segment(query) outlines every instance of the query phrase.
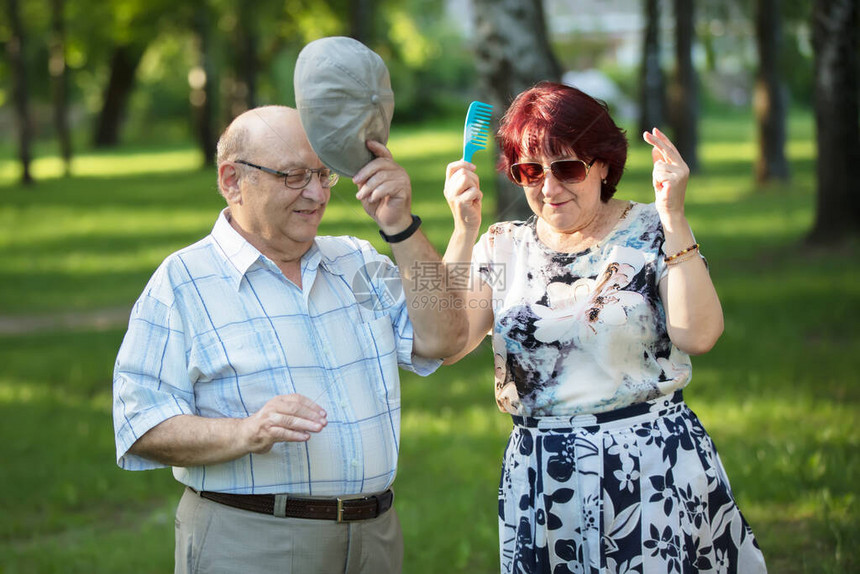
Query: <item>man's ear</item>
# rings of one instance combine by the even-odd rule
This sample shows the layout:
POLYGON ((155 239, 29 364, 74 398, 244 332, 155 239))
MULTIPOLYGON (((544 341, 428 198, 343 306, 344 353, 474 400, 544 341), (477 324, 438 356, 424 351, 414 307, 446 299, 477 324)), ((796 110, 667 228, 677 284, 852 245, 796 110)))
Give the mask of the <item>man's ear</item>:
POLYGON ((218 180, 219 190, 222 195, 227 200, 228 204, 235 204, 242 205, 242 194, 239 182, 239 176, 238 171, 232 162, 223 162, 218 169, 218 180))

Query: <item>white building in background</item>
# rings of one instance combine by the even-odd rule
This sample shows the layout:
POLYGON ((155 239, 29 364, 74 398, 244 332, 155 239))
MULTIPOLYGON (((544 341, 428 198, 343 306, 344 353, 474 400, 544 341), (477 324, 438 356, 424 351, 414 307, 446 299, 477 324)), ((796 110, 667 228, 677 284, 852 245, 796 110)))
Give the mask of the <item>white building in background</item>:
POLYGON ((551 34, 556 37, 573 36, 585 37, 598 36, 611 39, 611 57, 620 68, 639 67, 645 22, 643 12, 642 0, 543 0, 547 16, 547 23, 551 34))

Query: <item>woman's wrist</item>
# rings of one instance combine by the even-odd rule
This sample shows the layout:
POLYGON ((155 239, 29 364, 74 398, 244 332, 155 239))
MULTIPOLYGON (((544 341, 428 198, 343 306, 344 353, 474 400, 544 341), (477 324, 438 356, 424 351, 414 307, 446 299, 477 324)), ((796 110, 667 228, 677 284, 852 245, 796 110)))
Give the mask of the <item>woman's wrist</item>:
POLYGON ((449 240, 443 259, 447 263, 458 263, 471 260, 472 251, 477 239, 477 233, 465 228, 456 226, 449 240))
POLYGON ((479 227, 468 226, 460 222, 461 223, 455 223, 451 240, 463 241, 473 243, 477 240, 480 231, 479 227))
POLYGON ((661 224, 662 224, 664 231, 667 235, 677 232, 687 232, 691 228, 683 210, 665 213, 660 213, 661 224))
POLYGON ((664 240, 663 251, 665 256, 671 256, 676 253, 689 247, 696 242, 690 226, 685 217, 672 218, 669 222, 661 221, 664 233, 664 240))

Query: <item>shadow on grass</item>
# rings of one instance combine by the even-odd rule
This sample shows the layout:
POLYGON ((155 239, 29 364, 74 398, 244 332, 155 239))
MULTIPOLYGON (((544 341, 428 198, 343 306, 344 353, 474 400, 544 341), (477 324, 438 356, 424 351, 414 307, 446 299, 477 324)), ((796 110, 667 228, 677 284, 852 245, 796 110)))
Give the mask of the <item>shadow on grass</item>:
POLYGON ((103 210, 117 207, 125 209, 160 207, 166 209, 200 209, 223 201, 218 193, 214 169, 209 173, 198 171, 181 171, 174 173, 152 173, 128 176, 96 177, 79 177, 49 180, 39 183, 36 187, 24 190, 18 187, 0 187, 0 196, 5 207, 28 208, 92 208, 103 210))

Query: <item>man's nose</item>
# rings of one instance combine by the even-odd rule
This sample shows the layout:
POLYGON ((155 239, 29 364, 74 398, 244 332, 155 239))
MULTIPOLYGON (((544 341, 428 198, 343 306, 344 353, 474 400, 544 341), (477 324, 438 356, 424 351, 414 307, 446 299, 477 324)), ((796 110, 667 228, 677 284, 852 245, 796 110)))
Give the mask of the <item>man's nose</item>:
POLYGON ((326 203, 328 196, 328 191, 322 184, 320 174, 315 173, 311 175, 311 179, 302 191, 302 196, 317 202, 318 203, 326 203))

